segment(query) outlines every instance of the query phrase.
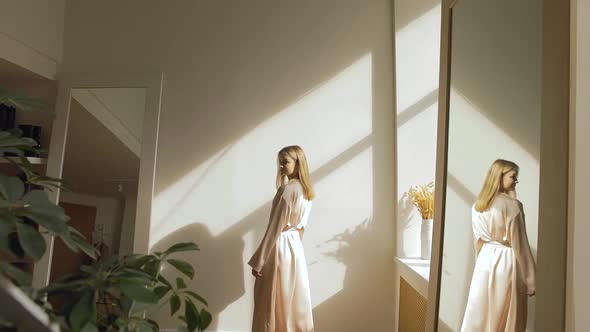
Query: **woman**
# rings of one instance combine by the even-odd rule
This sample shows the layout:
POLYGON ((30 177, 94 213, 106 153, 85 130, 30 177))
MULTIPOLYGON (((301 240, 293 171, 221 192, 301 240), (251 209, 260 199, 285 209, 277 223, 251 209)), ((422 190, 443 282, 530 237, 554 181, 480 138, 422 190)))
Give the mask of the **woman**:
POLYGON ((303 150, 298 146, 289 146, 279 150, 276 183, 278 189, 273 201, 268 225, 264 236, 258 248, 248 263, 252 268, 252 273, 256 278, 254 292, 253 332, 313 332, 313 322, 308 275, 305 257, 301 240, 311 207, 314 196, 306 159, 303 150))
POLYGON ((524 213, 522 205, 515 197, 515 188, 518 181, 519 166, 510 161, 498 159, 491 166, 482 189, 472 209, 472 224, 477 256, 461 331, 467 332, 502 331, 510 332, 517 331, 525 332, 527 316, 527 296, 535 295, 535 265, 526 234, 524 213))

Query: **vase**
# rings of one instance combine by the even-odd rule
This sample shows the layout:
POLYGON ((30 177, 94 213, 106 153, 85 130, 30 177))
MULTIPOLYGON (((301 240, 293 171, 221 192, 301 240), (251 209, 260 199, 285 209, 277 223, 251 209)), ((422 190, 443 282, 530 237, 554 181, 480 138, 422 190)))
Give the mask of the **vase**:
POLYGON ((421 225, 421 258, 425 260, 429 260, 431 258, 431 254, 432 234, 433 219, 423 219, 421 225))

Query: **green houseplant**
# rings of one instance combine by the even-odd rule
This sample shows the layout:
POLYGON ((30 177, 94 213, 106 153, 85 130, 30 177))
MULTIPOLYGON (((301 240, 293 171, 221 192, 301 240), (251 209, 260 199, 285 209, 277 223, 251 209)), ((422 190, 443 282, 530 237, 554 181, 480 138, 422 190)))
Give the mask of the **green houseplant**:
MULTIPOLYGON (((35 262, 45 254, 46 246, 43 234, 59 237, 72 251, 82 251, 94 261, 90 264, 81 266, 79 273, 67 275, 41 289, 32 288, 30 275, 9 263, 6 259, 0 262, 0 277, 9 279, 45 310, 52 320, 58 323, 62 331, 159 331, 158 323, 147 318, 147 313, 164 305, 169 304, 171 316, 177 315, 181 323, 178 331, 203 331, 212 322, 211 314, 204 308, 208 305, 206 300, 198 294, 188 289, 186 278, 194 278, 194 268, 189 262, 170 257, 179 252, 199 251, 198 245, 191 242, 174 244, 165 251, 146 255, 133 255, 126 257, 114 256, 104 260, 98 260, 97 252, 81 233, 68 224, 69 218, 61 207, 51 202, 46 192, 63 187, 62 180, 41 175, 34 171, 23 152, 35 150, 36 141, 21 136, 17 131, 0 131, 0 158, 4 158, 22 171, 23 177, 0 175, 0 254, 9 260, 28 258, 35 262), (181 272, 182 276, 171 282, 162 276, 160 272, 166 266, 170 266, 181 272), (47 300, 47 295, 66 295, 67 301, 59 308, 54 308, 47 300), (5 153, 11 153, 17 157, 5 157, 5 153)), ((0 87, 0 102, 25 111, 43 108, 45 103, 34 98, 12 92, 0 87)), ((0 317, 0 325, 11 326, 8 317, 0 317)))

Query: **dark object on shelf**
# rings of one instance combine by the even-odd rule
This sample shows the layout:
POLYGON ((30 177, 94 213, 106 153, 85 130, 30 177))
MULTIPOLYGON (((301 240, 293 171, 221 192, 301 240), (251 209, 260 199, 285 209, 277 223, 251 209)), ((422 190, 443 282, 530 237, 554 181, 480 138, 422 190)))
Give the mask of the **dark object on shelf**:
MULTIPOLYGON (((39 149, 41 148, 40 143, 42 126, 30 125, 20 125, 18 126, 22 133, 22 137, 27 137, 32 139, 36 141, 37 143, 36 147, 34 148, 39 149)), ((25 151, 25 156, 30 157, 39 157, 39 153, 32 151, 25 151)))
POLYGON ((0 130, 6 131, 15 128, 15 124, 16 108, 12 106, 9 106, 4 104, 0 104, 0 130))

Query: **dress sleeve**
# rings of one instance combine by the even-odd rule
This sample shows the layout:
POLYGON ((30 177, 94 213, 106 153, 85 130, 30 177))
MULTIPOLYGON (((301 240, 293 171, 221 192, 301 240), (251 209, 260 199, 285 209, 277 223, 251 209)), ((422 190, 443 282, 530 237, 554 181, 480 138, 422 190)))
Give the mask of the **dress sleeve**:
POLYGON ((260 272, 271 254, 274 253, 274 249, 276 242, 287 222, 290 214, 290 209, 289 205, 282 195, 277 204, 273 206, 266 231, 262 240, 259 246, 251 258, 248 263, 255 271, 260 272))
POLYGON ((312 202, 308 201, 306 201, 302 203, 302 210, 301 217, 298 224, 296 226, 297 229, 302 229, 306 226, 308 221, 311 208, 312 202))
POLYGON ((472 210, 472 218, 471 222, 473 234, 474 245, 475 253, 475 257, 477 257, 483 246, 484 242, 481 238, 480 233, 478 230, 478 224, 480 223, 479 218, 481 218, 481 216, 479 212, 477 212, 473 207, 472 210))
POLYGON ((477 257, 483 246, 484 242, 484 241, 480 240, 482 239, 478 237, 474 237, 474 241, 475 257, 477 257))
POLYGON ((535 294, 535 264, 528 240, 525 224, 524 213, 521 206, 519 206, 520 211, 512 220, 509 229, 511 237, 511 243, 516 259, 516 266, 519 277, 526 287, 527 294, 535 294))

